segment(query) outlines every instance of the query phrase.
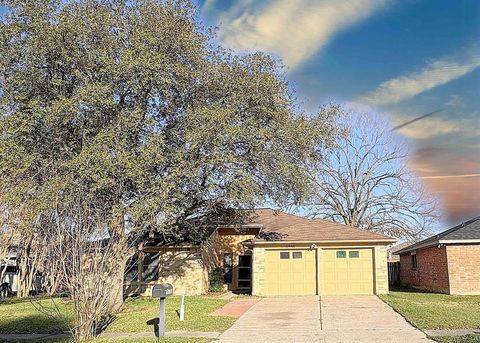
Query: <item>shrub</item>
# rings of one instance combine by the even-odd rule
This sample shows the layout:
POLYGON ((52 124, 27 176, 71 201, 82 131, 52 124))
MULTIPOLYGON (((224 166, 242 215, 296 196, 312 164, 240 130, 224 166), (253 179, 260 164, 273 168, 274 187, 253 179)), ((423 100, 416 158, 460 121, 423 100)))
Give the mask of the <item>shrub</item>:
POLYGON ((224 290, 223 283, 223 269, 221 268, 216 268, 209 272, 209 291, 212 292, 221 292, 224 290))

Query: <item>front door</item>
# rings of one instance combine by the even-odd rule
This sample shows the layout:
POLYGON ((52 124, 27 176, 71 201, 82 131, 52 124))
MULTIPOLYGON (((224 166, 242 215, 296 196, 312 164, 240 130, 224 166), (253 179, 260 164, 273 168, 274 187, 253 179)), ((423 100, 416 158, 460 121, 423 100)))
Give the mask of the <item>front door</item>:
POLYGON ((238 258, 238 289, 251 289, 251 269, 252 255, 239 255, 238 258))

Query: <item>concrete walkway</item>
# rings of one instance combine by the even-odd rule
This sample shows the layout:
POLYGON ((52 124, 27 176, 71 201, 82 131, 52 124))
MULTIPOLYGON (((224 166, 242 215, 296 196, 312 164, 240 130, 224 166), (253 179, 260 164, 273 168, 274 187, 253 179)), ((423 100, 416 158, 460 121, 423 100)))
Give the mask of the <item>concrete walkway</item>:
POLYGON ((253 298, 255 299, 245 299, 233 300, 228 303, 222 307, 213 312, 212 315, 223 316, 228 316, 232 317, 239 318, 255 304, 261 299, 253 298))
POLYGON ((220 335, 218 342, 225 343, 248 342, 321 342, 331 343, 352 342, 366 342, 417 343, 431 342, 423 332, 413 327, 401 316, 375 296, 363 296, 323 297, 320 304, 319 297, 298 297, 264 298, 248 310, 231 328, 220 335))

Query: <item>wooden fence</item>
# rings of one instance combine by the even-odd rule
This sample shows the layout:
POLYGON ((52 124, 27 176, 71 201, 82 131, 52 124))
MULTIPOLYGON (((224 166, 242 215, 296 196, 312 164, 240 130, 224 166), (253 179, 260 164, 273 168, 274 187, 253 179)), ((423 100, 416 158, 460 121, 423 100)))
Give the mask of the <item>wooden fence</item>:
POLYGON ((400 282, 400 262, 388 262, 388 273, 389 285, 398 285, 400 282))

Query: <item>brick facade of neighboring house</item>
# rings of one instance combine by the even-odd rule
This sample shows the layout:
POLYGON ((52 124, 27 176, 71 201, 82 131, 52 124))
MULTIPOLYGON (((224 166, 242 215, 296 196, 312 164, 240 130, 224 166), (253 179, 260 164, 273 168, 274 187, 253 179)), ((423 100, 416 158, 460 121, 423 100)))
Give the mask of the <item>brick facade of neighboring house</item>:
POLYGON ((445 293, 449 293, 449 282, 447 256, 446 246, 441 247, 430 247, 416 251, 417 264, 417 268, 412 267, 411 254, 402 254, 400 257, 400 279, 402 284, 445 293))
POLYGON ((450 293, 455 294, 480 294, 480 244, 474 245, 451 245, 447 247, 448 263, 448 268, 450 284, 450 293))
POLYGON ((403 249, 398 252, 400 256, 400 278, 402 285, 448 294, 480 294, 480 216, 453 228, 403 249))

